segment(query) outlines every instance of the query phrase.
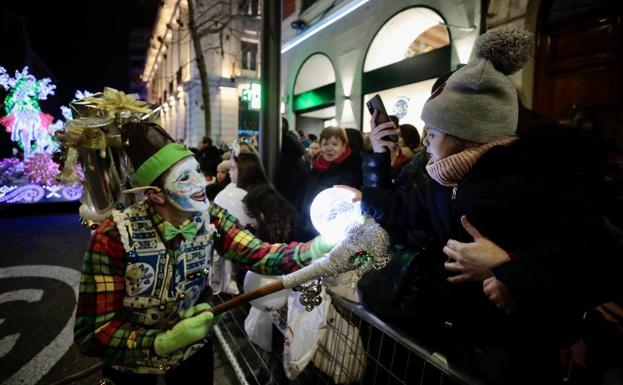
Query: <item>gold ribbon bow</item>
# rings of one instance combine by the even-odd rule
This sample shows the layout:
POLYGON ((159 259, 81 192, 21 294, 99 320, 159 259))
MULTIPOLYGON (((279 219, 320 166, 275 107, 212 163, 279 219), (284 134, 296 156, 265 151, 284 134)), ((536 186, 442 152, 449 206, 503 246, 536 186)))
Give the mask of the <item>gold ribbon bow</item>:
POLYGON ((114 117, 116 112, 121 110, 125 110, 142 113, 148 113, 152 111, 150 108, 146 107, 147 103, 136 99, 136 98, 131 95, 126 95, 123 91, 119 91, 113 88, 105 87, 102 95, 96 96, 91 96, 83 99, 84 102, 88 102, 93 104, 97 107, 106 111, 109 117, 114 117))

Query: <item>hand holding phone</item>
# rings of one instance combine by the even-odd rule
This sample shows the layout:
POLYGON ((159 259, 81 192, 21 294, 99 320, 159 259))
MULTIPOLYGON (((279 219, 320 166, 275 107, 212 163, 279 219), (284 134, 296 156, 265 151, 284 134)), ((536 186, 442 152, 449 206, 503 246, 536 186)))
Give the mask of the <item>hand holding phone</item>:
MULTIPOLYGON (((374 115, 375 110, 377 113, 375 121, 375 125, 379 125, 390 121, 389 115, 387 113, 380 95, 377 94, 366 103, 366 105, 371 115, 374 115)), ((386 135, 383 139, 394 142, 398 142, 398 135, 394 134, 390 135, 386 135)))

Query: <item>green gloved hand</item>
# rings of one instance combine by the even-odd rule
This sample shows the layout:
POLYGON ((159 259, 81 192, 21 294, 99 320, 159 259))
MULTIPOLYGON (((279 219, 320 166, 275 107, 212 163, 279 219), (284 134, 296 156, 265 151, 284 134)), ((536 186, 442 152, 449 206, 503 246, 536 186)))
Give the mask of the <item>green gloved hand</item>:
POLYGON ((212 328, 218 321, 211 312, 203 312, 196 316, 189 318, 183 320, 177 324, 170 330, 157 335, 154 342, 154 348, 157 355, 163 356, 187 346, 204 338, 209 334, 212 328))
POLYGON ((200 303, 198 304, 178 313, 180 317, 180 318, 185 319, 189 318, 198 313, 202 312, 202 311, 210 308, 211 306, 207 303, 200 303))
POLYGON ((327 237, 323 237, 323 235, 317 235, 312 241, 310 249, 312 254, 312 259, 316 259, 320 258, 333 249, 337 242, 333 241, 327 239, 327 237))

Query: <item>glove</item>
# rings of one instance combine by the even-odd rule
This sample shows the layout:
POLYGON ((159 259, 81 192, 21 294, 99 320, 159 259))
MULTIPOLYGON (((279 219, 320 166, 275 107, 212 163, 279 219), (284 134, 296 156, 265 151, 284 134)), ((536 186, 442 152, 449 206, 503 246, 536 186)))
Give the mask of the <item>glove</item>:
POLYGON ((170 330, 157 335, 154 342, 154 349, 157 355, 163 356, 196 342, 206 337, 210 332, 213 327, 218 321, 211 312, 203 312, 196 316, 189 318, 183 320, 177 324, 170 330))
POLYGON ((180 318, 185 319, 192 317, 195 314, 203 311, 204 310, 209 309, 211 306, 207 303, 201 303, 187 309, 183 311, 180 311, 179 314, 180 318))
POLYGON ((312 241, 311 245, 310 250, 312 254, 312 259, 317 259, 322 257, 326 253, 332 250, 337 243, 336 241, 327 239, 327 237, 323 237, 323 235, 317 235, 312 241))

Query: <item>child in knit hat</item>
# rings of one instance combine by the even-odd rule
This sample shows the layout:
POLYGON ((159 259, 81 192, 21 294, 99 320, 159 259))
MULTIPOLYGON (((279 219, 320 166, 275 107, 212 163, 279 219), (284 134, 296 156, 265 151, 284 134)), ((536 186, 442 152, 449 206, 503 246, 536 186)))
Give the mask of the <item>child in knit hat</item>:
MULTIPOLYGON (((425 233, 434 236, 443 247, 430 253, 430 261, 425 262, 427 277, 425 291, 430 306, 419 312, 418 320, 427 325, 426 335, 434 337, 431 343, 445 342, 448 357, 468 364, 489 382, 504 384, 558 383, 558 350, 577 330, 573 329, 585 311, 613 294, 613 286, 620 292, 621 284, 611 267, 622 263, 614 258, 613 245, 599 217, 594 213, 578 178, 582 169, 571 167, 574 154, 552 155, 553 149, 545 144, 516 137, 518 102, 516 88, 508 76, 521 68, 532 50, 532 37, 528 32, 511 29, 496 29, 481 35, 476 43, 474 59, 454 73, 434 91, 424 106, 422 114, 427 134, 424 140, 430 159, 426 167, 427 182, 404 193, 392 191, 388 165, 378 164, 374 187, 364 187, 361 192, 362 209, 390 231, 393 240, 411 242, 425 233)), ((396 132, 392 123, 372 124, 371 138, 375 152, 383 152, 392 143, 382 138, 396 132)))

